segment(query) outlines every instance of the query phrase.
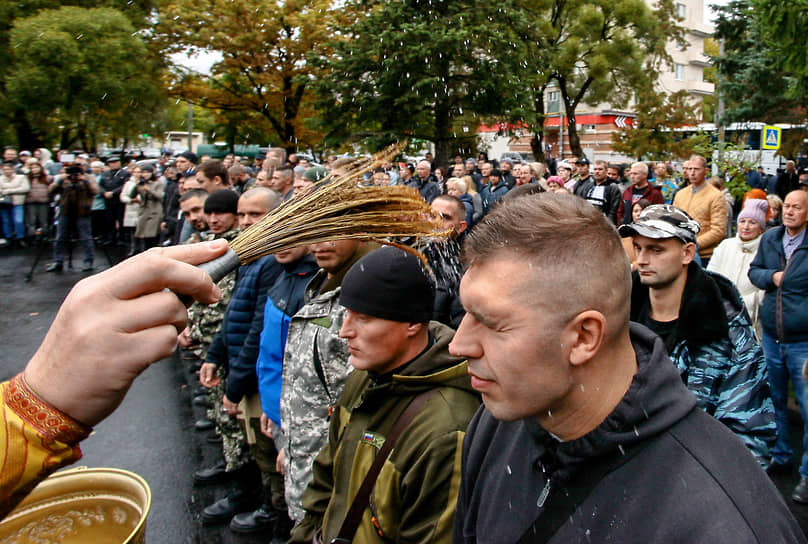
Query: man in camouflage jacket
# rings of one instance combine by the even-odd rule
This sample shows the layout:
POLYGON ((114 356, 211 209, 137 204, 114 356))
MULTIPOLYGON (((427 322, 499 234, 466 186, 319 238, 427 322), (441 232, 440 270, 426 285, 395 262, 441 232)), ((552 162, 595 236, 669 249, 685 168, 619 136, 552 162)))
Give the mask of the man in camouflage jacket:
POLYGON ((654 205, 646 208, 636 222, 619 228, 622 236, 633 236, 638 268, 634 274, 631 301, 631 320, 647 326, 661 337, 672 361, 678 368, 683 381, 690 391, 696 395, 699 407, 725 425, 739 437, 764 468, 768 466, 776 436, 774 410, 763 352, 755 336, 750 319, 737 288, 721 275, 706 271, 693 261, 696 251, 696 236, 700 226, 684 212, 670 205, 654 205))
POLYGON ((374 248, 351 239, 311 245, 312 253, 321 268, 308 284, 305 295, 305 304, 290 321, 284 357, 281 402, 281 417, 285 494, 290 517, 296 521, 301 521, 305 513, 301 505, 302 495, 312 476, 312 462, 327 440, 330 414, 340 395, 352 367, 348 362, 349 355, 345 341, 338 336, 346 310, 338 303, 340 283, 351 266, 374 248))

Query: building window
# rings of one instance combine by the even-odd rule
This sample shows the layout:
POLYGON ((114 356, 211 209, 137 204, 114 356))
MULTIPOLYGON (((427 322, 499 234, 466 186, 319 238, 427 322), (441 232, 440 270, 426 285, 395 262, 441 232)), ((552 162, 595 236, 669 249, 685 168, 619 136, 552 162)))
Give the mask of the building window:
POLYGON ((550 91, 548 94, 548 101, 551 102, 558 102, 560 97, 560 91, 550 91))
POLYGON ((674 71, 675 79, 678 81, 684 81, 684 72, 685 66, 682 64, 675 63, 674 66, 674 71))
POLYGON ((683 20, 686 19, 687 13, 687 8, 685 4, 683 3, 677 3, 676 6, 676 13, 677 17, 683 20))

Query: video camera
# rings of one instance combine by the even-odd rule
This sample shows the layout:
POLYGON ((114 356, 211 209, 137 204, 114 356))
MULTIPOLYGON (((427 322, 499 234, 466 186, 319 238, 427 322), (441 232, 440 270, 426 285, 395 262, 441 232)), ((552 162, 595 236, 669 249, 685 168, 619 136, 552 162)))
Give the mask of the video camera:
POLYGON ((65 171, 68 178, 71 182, 77 182, 81 180, 83 175, 84 171, 81 166, 71 166, 66 166, 65 171))

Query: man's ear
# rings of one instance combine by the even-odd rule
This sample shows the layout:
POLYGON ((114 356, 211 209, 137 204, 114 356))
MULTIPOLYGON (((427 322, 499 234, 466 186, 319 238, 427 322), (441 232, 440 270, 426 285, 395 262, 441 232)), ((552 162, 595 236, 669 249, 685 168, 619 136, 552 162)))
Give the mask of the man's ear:
POLYGON ((467 222, 464 219, 463 221, 459 222, 456 229, 458 234, 462 234, 463 232, 467 230, 468 226, 467 222))
POLYGON ((696 253, 696 244, 692 242, 683 245, 682 249, 683 253, 683 258, 682 265, 688 265, 694 260, 696 253))
POLYGON ((561 344, 565 355, 571 365, 576 366, 584 364, 596 356, 604 342, 606 331, 606 317, 596 310, 587 310, 576 315, 564 328, 561 333, 561 344))
POLYGON ((412 322, 408 324, 407 331, 407 337, 413 337, 417 336, 420 332, 428 327, 428 323, 412 322))

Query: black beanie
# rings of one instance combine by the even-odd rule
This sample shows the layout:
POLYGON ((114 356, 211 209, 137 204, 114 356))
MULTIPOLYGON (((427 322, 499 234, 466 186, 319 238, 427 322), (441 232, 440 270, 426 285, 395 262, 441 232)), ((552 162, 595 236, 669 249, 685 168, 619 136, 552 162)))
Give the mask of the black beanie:
POLYGON ((213 212, 218 213, 228 213, 237 214, 237 205, 239 197, 237 193, 229 189, 221 189, 210 194, 205 201, 204 208, 204 213, 209 213, 213 212))
POLYGON ((368 254, 355 263, 346 274, 341 285, 340 304, 350 310, 378 318, 401 322, 427 322, 432 319, 434 300, 434 288, 421 262, 416 256, 397 248, 385 246, 368 254))

